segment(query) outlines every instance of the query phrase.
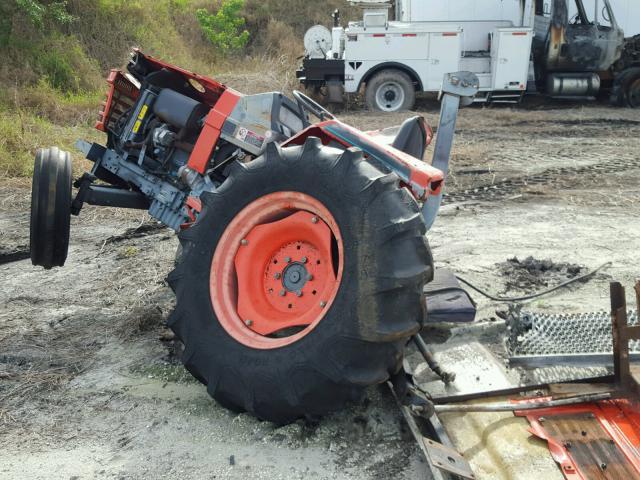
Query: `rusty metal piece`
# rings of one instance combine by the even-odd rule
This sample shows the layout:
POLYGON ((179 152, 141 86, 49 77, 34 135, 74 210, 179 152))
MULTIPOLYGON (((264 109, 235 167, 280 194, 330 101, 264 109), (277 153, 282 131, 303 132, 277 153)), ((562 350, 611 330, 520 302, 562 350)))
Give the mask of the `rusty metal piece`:
POLYGON ((639 479, 639 473, 625 453, 624 447, 618 444, 602 425, 601 419, 591 413, 579 412, 569 412, 546 416, 544 426, 539 422, 532 425, 535 435, 547 440, 554 449, 554 457, 562 466, 566 473, 579 473, 579 478, 608 480, 631 479, 639 479))
POLYGON ((456 450, 439 420, 437 416, 433 415, 425 420, 429 426, 429 430, 433 431, 433 436, 438 442, 429 438, 425 437, 416 421, 416 416, 407 405, 403 405, 392 383, 388 382, 389 387, 400 408, 409 428, 425 457, 429 469, 434 480, 446 480, 450 478, 449 473, 453 473, 461 478, 471 480, 475 479, 473 471, 467 460, 456 450))
POLYGON ((474 474, 467 460, 458 452, 454 449, 429 439, 422 437, 423 449, 432 464, 441 470, 458 476, 465 479, 475 479, 474 474))
MULTIPOLYGON (((640 340, 640 325, 629 326, 626 308, 626 299, 624 287, 618 282, 612 282, 610 285, 611 299, 611 311, 613 338, 614 356, 614 375, 617 383, 620 387, 636 394, 640 394, 640 387, 631 370, 630 362, 629 343, 632 340, 640 340)), ((640 280, 635 284, 636 299, 640 307, 640 280)))

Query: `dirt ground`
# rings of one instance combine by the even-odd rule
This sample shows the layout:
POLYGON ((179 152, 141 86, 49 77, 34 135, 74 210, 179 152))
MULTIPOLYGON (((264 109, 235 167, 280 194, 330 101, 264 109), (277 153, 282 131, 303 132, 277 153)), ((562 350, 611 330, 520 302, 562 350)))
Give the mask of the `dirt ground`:
MULTIPOLYGON (((173 296, 165 282, 177 243, 172 232, 150 226, 146 214, 86 207, 80 218, 73 218, 71 247, 66 268, 47 271, 35 267, 23 256, 28 246, 29 182, 0 180, 0 435, 0 478, 59 479, 113 478, 274 479, 426 479, 425 464, 386 388, 371 388, 366 402, 329 416, 314 425, 300 422, 282 428, 222 409, 182 370, 163 324, 173 305, 173 296)), ((461 112, 447 193, 451 194, 429 236, 437 266, 446 267, 494 294, 519 295, 550 286, 607 262, 612 264, 588 282, 527 303, 526 309, 550 312, 578 312, 608 309, 608 282, 614 278, 632 286, 640 261, 640 113, 591 105, 541 105, 522 109, 472 107, 461 112), (559 268, 527 269, 527 257, 569 265, 559 268), (506 184, 499 195, 489 196, 482 187, 506 184)), ((454 328, 445 334, 482 337, 486 324, 499 334, 503 325, 495 311, 505 307, 471 292, 478 305, 477 327, 454 328)), ((340 118, 363 129, 375 129, 399 123, 408 116, 346 112, 340 118)), ((425 101, 419 107, 433 125, 437 124, 437 106, 425 101)))

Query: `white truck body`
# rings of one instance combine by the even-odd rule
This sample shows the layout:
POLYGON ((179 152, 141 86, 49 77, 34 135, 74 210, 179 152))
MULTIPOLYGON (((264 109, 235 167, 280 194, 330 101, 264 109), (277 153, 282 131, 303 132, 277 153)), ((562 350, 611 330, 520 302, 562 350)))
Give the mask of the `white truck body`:
POLYGON ((345 92, 357 92, 366 74, 380 65, 389 64, 390 57, 412 69, 420 77, 424 91, 439 91, 445 73, 454 72, 460 70, 460 56, 462 41, 462 31, 457 25, 437 25, 396 23, 392 22, 385 28, 365 28, 361 26, 351 26, 348 31, 345 53, 345 92), (396 52, 395 58, 390 56, 389 52, 396 52))
MULTIPOLYGON (((478 76, 482 93, 498 91, 518 97, 526 88, 529 71, 529 56, 534 28, 522 25, 523 18, 520 0, 493 0, 482 3, 482 7, 475 1, 449 2, 445 0, 429 1, 429 9, 424 8, 424 0, 404 0, 397 3, 396 14, 402 19, 411 17, 412 21, 387 21, 376 27, 368 23, 369 15, 375 15, 376 9, 365 11, 363 22, 350 22, 344 33, 344 48, 341 54, 345 62, 345 77, 344 88, 347 93, 357 92, 371 71, 397 63, 409 67, 420 80, 419 89, 425 92, 439 92, 444 74, 461 70, 473 72, 478 76)), ((532 26, 532 9, 526 19, 532 26)))
POLYGON ((319 91, 326 86, 328 102, 340 102, 344 93, 358 93, 365 86, 365 99, 368 107, 386 111, 395 111, 413 107, 416 92, 439 92, 444 74, 459 71, 470 71, 478 77, 479 91, 476 102, 519 102, 527 92, 539 92, 555 98, 593 98, 603 91, 609 91, 617 104, 640 105, 640 93, 634 84, 640 62, 638 48, 626 49, 635 39, 625 42, 621 24, 627 28, 626 37, 634 36, 640 27, 640 0, 388 0, 350 0, 364 8, 362 20, 341 27, 337 16, 332 31, 320 26, 312 27, 305 38, 306 56, 297 74, 303 84, 319 91))
MULTIPOLYGON (((510 21, 517 24, 533 26, 529 10, 527 10, 523 19, 518 1, 485 0, 481 1, 473 0, 396 0, 396 9, 398 20, 405 22, 438 21, 456 21, 462 18, 471 18, 476 21, 494 20, 498 18, 510 21)), ((610 0, 616 19, 624 31, 627 38, 640 34, 640 0, 610 0)), ((591 12, 595 10, 595 0, 582 0, 587 11, 591 12)), ((543 10, 548 13, 551 11, 551 0, 543 0, 543 10)), ((577 13, 575 4, 569 3, 569 16, 572 17, 577 13)))

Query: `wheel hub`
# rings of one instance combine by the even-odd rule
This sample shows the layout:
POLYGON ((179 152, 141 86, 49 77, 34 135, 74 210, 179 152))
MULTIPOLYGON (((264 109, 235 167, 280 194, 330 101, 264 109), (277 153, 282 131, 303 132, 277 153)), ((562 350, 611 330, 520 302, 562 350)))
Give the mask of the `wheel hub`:
MULTIPOLYGON (((298 292, 302 293, 302 290, 310 279, 312 278, 302 262, 296 262, 287 266, 284 270, 281 276, 282 278, 282 285, 286 291, 297 293, 298 292)), ((274 276, 277 278, 277 274, 274 276)))
POLYGON ((251 330, 262 335, 270 335, 287 328, 308 326, 322 313, 337 284, 332 260, 331 245, 332 233, 328 225, 312 213, 305 211, 299 211, 280 220, 255 226, 240 243, 240 247, 235 257, 235 264, 238 286, 238 303, 237 310, 240 317, 251 330))
POLYGON ((405 100, 405 94, 401 85, 394 81, 390 81, 381 85, 376 92, 376 102, 379 108, 383 111, 395 111, 401 108, 405 100))

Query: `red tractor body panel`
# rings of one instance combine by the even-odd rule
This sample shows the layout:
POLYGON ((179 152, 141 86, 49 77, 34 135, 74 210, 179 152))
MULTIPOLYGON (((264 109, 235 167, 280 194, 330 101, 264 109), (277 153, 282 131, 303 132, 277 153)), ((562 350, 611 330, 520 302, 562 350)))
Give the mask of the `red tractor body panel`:
POLYGON ((330 120, 310 126, 287 141, 282 145, 301 145, 309 136, 318 136, 325 145, 334 141, 347 148, 356 147, 362 150, 366 157, 372 157, 383 164, 390 170, 397 174, 401 180, 411 191, 418 200, 424 200, 430 195, 438 195, 442 189, 444 178, 443 172, 422 161, 411 156, 389 145, 384 145, 376 141, 375 137, 356 129, 336 120, 330 120))

